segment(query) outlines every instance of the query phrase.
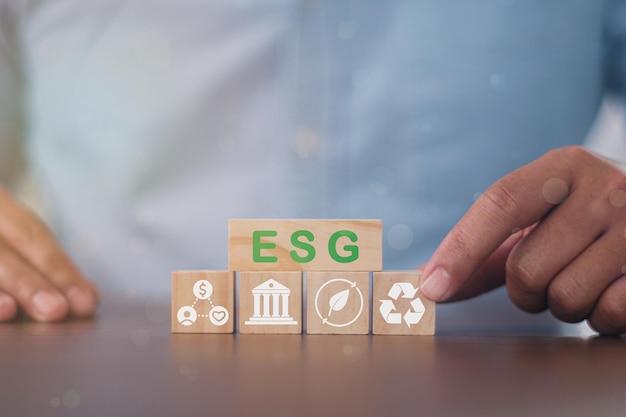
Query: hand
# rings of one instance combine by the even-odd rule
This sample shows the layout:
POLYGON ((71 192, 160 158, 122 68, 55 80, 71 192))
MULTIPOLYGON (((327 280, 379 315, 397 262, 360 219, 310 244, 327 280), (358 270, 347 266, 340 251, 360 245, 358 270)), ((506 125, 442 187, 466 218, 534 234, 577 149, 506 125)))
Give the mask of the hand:
POLYGON ((604 334, 617 334, 626 332, 626 213, 626 175, 611 163, 580 147, 568 147, 551 151, 535 161, 503 177, 482 194, 459 222, 448 234, 424 268, 422 290, 427 297, 437 301, 450 301, 473 297, 504 284, 513 303, 526 312, 539 312, 549 309, 554 316, 566 322, 577 322, 586 319, 594 329, 604 334))
POLYGON ((84 278, 56 241, 49 230, 38 217, 11 197, 7 191, 0 187, 0 322, 11 320, 16 316, 19 308, 23 309, 29 316, 38 321, 59 321, 69 316, 76 317, 87 317, 92 315, 97 305, 98 296, 96 286, 84 278))

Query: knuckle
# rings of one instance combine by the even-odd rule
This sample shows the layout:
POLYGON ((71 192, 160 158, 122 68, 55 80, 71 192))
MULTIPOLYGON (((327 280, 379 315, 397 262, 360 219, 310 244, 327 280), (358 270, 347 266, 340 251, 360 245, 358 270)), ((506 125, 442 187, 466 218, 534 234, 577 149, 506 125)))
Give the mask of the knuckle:
POLYGON ((482 209, 490 216, 497 219, 503 219, 515 221, 519 214, 522 205, 518 199, 517 194, 505 176, 497 182, 491 187, 484 192, 479 200, 482 209))
POLYGON ((469 248, 478 247, 480 243, 480 239, 474 231, 473 233, 471 227, 465 227, 459 224, 456 229, 456 233, 449 234, 449 244, 453 247, 455 252, 460 253, 467 253, 469 248))
POLYGON ((582 146, 578 145, 570 145, 548 151, 547 155, 552 158, 560 160, 564 158, 569 161, 579 161, 588 159, 592 156, 591 152, 582 146))
POLYGON ((27 269, 15 262, 15 258, 13 258, 5 247, 4 250, 0 250, 0 280, 2 284, 2 290, 20 301, 27 300, 34 292, 32 286, 33 280, 32 273, 27 269))
POLYGON ((12 285, 9 292, 19 300, 23 301, 30 300, 37 291, 35 281, 32 276, 27 272, 23 272, 19 274, 20 278, 13 280, 12 285))
POLYGON ((532 293, 543 292, 544 289, 536 273, 526 266, 524 261, 519 259, 515 256, 510 256, 506 263, 505 269, 507 280, 510 284, 527 293, 532 293))
POLYGON ((43 223, 36 221, 27 221, 20 225, 10 237, 9 235, 9 242, 15 247, 20 249, 29 248, 35 245, 47 231, 47 227, 43 223))
POLYGON ((565 322, 574 323, 582 321, 588 315, 589 310, 580 294, 573 285, 566 283, 556 282, 548 287, 548 305, 551 312, 555 317, 565 322))
POLYGON ((620 300, 613 298, 604 298, 596 308, 596 313, 594 319, 589 322, 594 328, 602 333, 612 333, 626 329, 626 305, 620 300))
POLYGON ((57 284, 63 285, 69 283, 71 280, 71 269, 64 257, 53 251, 49 251, 43 255, 42 264, 45 270, 45 275, 52 278, 57 284))
POLYGON ((511 300, 516 306, 525 311, 533 313, 545 310, 545 289, 541 279, 539 279, 538 275, 525 267, 523 263, 513 258, 509 258, 505 265, 506 282, 509 296, 511 300))

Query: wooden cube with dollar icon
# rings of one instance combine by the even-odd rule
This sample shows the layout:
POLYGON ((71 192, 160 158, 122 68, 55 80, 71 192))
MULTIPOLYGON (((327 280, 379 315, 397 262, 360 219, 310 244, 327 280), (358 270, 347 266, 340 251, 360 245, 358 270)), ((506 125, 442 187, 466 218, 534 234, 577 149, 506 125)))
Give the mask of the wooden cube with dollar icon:
POLYGON ((435 303, 422 295, 419 288, 421 275, 420 271, 390 271, 374 272, 373 279, 373 310, 372 314, 373 320, 372 326, 373 334, 386 335, 433 335, 435 331, 435 303))
POLYGON ((369 272, 307 272, 307 334, 369 334, 369 311, 370 307, 369 296, 369 272))
POLYGON ((233 333, 234 329, 234 272, 226 271, 175 271, 172 275, 172 333, 233 333))

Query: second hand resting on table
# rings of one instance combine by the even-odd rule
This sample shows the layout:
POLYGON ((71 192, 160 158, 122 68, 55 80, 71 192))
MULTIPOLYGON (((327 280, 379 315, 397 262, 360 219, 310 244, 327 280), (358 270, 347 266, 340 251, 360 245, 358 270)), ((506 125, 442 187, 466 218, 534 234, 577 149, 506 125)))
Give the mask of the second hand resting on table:
POLYGON ((69 317, 88 317, 93 315, 98 302, 98 293, 96 287, 82 275, 53 236, 49 229, 33 212, 13 198, 7 191, 0 187, 0 322, 14 319, 18 313, 18 308, 23 309, 29 316, 38 321, 59 321, 69 317))

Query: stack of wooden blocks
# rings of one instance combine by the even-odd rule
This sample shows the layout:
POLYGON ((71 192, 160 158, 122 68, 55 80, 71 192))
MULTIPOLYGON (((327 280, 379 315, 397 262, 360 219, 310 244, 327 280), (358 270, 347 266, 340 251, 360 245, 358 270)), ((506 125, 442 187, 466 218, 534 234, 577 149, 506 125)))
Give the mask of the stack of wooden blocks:
POLYGON ((435 305, 419 293, 420 271, 382 271, 382 222, 378 220, 230 220, 229 225, 229 271, 175 271, 172 276, 172 332, 177 333, 234 333, 236 317, 241 334, 269 333, 301 334, 303 330, 303 294, 306 294, 306 332, 310 334, 368 334, 371 326, 372 334, 405 335, 433 335, 435 328, 435 305), (239 309, 235 312, 235 282, 239 274, 239 309), (302 287, 306 280, 306 292, 302 287))

